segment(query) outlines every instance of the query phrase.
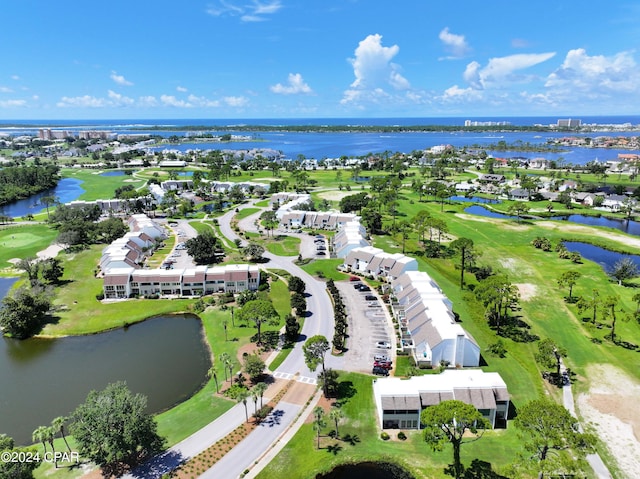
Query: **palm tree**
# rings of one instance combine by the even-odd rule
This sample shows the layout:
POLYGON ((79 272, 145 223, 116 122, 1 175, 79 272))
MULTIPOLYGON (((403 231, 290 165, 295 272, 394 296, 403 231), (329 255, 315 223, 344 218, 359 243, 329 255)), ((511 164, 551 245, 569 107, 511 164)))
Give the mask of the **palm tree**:
POLYGON ((255 387, 250 390, 250 394, 254 402, 254 413, 256 417, 257 415, 257 407, 258 399, 259 395, 255 387))
POLYGON ((41 442, 43 446, 45 455, 47 451, 46 446, 46 431, 47 427, 45 426, 40 426, 32 432, 32 440, 35 442, 41 442))
POLYGON ((339 438, 339 427, 338 429, 340 419, 344 418, 344 414, 343 410, 337 407, 333 407, 329 413, 329 418, 334 421, 336 434, 336 437, 339 438))
POLYGON ((250 394, 248 390, 243 388, 239 388, 236 394, 236 399, 238 403, 242 402, 245 408, 246 422, 248 422, 247 400, 250 394))
POLYGON ((259 396, 260 397, 260 401, 261 409, 263 406, 263 396, 266 391, 268 387, 268 385, 267 384, 263 382, 259 382, 259 383, 255 385, 254 390, 259 396))
POLYGON ((326 422, 324 418, 324 411, 322 407, 318 406, 314 408, 313 412, 315 419, 313 424, 313 428, 317 433, 317 449, 321 448, 320 447, 320 434, 322 430, 326 425, 326 422))
MULTIPOLYGON (((217 375, 217 369, 214 362, 207 372, 207 376, 214 379, 216 387, 216 394, 219 393, 219 387, 217 375)), ((226 368, 225 371, 226 373, 226 368)))
POLYGON ((54 428, 50 426, 45 426, 43 430, 44 438, 50 444, 54 461, 55 468, 57 468, 57 458, 56 458, 54 445, 55 433, 54 428))
POLYGON ((225 381, 227 381, 227 364, 229 360, 230 362, 230 357, 228 353, 224 353, 220 354, 219 358, 221 363, 223 364, 223 366, 225 377, 225 381))
POLYGON ((54 431, 60 432, 61 435, 69 452, 71 452, 70 446, 69 445, 66 439, 64 427, 64 424, 67 420, 67 418, 63 416, 60 416, 55 418, 52 422, 52 426, 54 429, 54 431))

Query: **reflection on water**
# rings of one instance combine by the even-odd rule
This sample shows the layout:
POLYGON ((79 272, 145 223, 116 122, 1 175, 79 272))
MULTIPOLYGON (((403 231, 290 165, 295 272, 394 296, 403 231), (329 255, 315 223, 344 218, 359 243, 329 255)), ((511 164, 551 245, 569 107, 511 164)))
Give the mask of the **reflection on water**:
POLYGON ((52 339, 35 338, 22 341, 0 338, 0 433, 6 433, 22 444, 30 442, 32 431, 39 426, 49 424, 53 418, 71 413, 83 400, 91 389, 101 390, 108 384, 123 379, 134 393, 142 393, 148 397, 148 412, 158 412, 185 400, 198 390, 204 382, 210 365, 210 353, 204 341, 201 321, 194 315, 164 315, 129 327, 99 334, 52 339))
POLYGON ((455 195, 457 196, 452 196, 447 199, 451 201, 464 202, 468 202, 486 204, 497 204, 501 202, 500 200, 486 198, 475 196, 468 197, 464 196, 459 196, 455 195))
POLYGON ((31 196, 28 198, 11 203, 0 207, 0 212, 4 215, 15 218, 25 216, 29 214, 36 214, 46 210, 45 206, 40 203, 41 199, 46 196, 55 196, 60 203, 66 203, 77 199, 86 191, 80 187, 82 181, 74 178, 63 178, 58 183, 56 187, 31 196))
POLYGON ((615 264, 615 263, 624 258, 630 258, 640 269, 640 256, 631 254, 627 254, 611 251, 588 243, 567 241, 563 243, 567 249, 572 252, 578 252, 583 258, 597 263, 601 265, 605 271, 609 271, 615 264))
POLYGON ((573 215, 566 215, 554 216, 549 219, 567 221, 592 226, 600 226, 614 228, 632 235, 640 236, 640 222, 613 218, 609 218, 602 216, 592 216, 575 214, 573 215))

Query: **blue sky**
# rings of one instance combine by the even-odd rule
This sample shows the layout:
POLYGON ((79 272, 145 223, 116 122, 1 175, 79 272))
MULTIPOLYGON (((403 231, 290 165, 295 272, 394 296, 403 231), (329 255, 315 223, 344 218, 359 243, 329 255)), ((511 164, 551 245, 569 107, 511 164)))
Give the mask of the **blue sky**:
POLYGON ((144 0, 76 1, 7 0, 2 10, 3 26, 0 30, 0 119, 276 118, 496 116, 609 115, 640 114, 640 4, 630 1, 552 1, 400 0, 202 0, 144 0))

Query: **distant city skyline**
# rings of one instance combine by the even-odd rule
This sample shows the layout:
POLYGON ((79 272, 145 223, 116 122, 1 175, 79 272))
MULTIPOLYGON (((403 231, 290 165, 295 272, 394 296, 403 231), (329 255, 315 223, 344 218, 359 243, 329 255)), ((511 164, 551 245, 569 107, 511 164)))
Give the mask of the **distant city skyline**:
POLYGON ((487 2, 464 0, 456 2, 409 0, 393 4, 383 0, 208 0, 176 3, 167 0, 111 1, 107 6, 98 2, 37 2, 26 0, 5 5, 0 40, 5 47, 0 70, 0 119, 269 118, 469 117, 554 116, 561 118, 601 115, 640 115, 640 71, 636 49, 640 42, 640 5, 634 2, 560 1, 517 2, 502 0, 487 2))

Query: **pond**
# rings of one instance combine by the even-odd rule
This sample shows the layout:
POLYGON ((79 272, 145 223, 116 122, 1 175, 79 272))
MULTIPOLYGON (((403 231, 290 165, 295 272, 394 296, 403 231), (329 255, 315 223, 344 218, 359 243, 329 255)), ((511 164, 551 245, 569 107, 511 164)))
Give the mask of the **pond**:
POLYGON ((31 432, 41 425, 49 425, 54 417, 67 415, 83 402, 90 390, 103 390, 109 383, 124 380, 132 392, 144 394, 148 399, 147 411, 151 413, 159 412, 187 399, 201 388, 205 381, 210 364, 210 353, 204 341, 201 321, 194 315, 162 315, 126 328, 93 335, 50 339, 33 338, 21 341, 0 337, 0 402, 2 409, 0 416, 0 433, 8 434, 20 444, 31 443, 31 432))
POLYGON ((123 176, 125 175, 125 171, 123 170, 112 170, 110 171, 106 171, 102 173, 100 173, 100 176, 105 177, 112 177, 123 176))
POLYGON ((583 258, 597 263, 601 265, 605 271, 609 271, 614 266, 616 262, 624 258, 629 258, 633 260, 636 265, 640 268, 640 256, 636 255, 622 253, 611 251, 588 243, 564 241, 563 243, 567 249, 572 252, 578 252, 583 258))
POLYGON ((567 221, 592 226, 601 226, 614 228, 632 235, 640 236, 640 222, 622 219, 610 218, 603 216, 592 216, 577 214, 565 215, 554 216, 549 219, 556 220, 567 221))
POLYGON ((37 214, 47 209, 40 202, 41 198, 48 196, 55 196, 62 203, 66 203, 77 199, 86 191, 80 187, 82 181, 74 178, 63 178, 58 183, 56 187, 31 196, 28 198, 11 203, 0 207, 0 212, 4 215, 16 218, 25 216, 29 214, 37 214))
POLYGON ((412 475, 400 467, 392 463, 378 462, 365 462, 357 464, 348 464, 335 467, 331 472, 322 475, 318 474, 315 479, 414 479, 412 475))
POLYGON ((470 214, 492 218, 509 219, 517 219, 517 216, 508 215, 492 211, 482 206, 477 205, 473 205, 464 209, 464 212, 470 214))
POLYGON ((447 199, 451 201, 462 202, 468 202, 486 204, 497 204, 501 202, 500 200, 493 199, 474 196, 469 197, 463 196, 459 196, 455 195, 457 196, 452 196, 447 199))

